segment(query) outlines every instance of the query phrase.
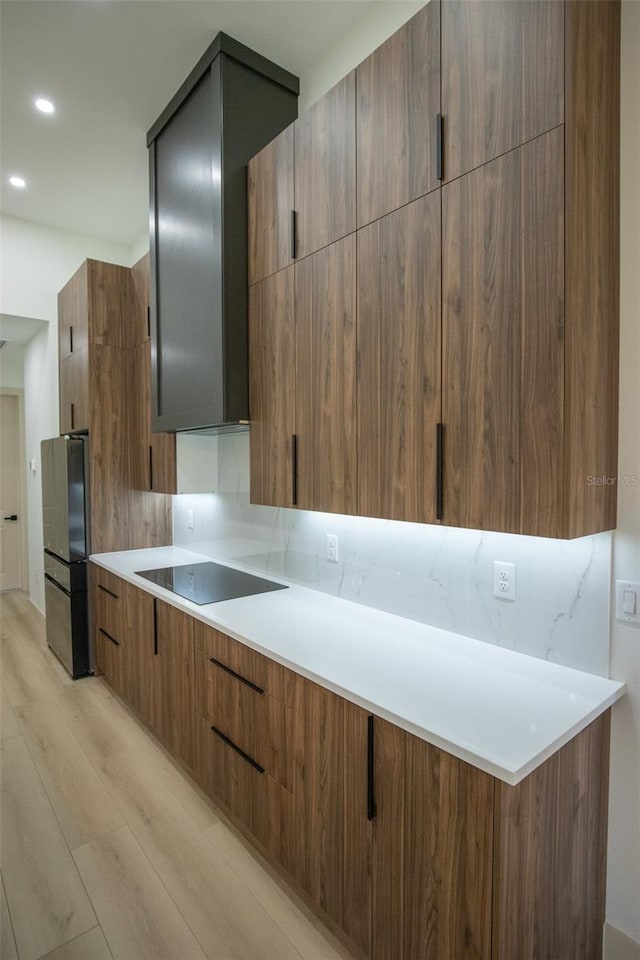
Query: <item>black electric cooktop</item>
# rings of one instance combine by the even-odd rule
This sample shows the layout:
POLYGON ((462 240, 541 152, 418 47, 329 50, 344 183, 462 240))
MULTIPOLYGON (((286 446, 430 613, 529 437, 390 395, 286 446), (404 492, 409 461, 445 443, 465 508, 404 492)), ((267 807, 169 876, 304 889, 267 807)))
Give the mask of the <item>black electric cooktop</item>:
POLYGON ((286 585, 277 583, 212 562, 197 563, 135 572, 140 576, 197 604, 201 605, 273 591, 287 589, 286 585))

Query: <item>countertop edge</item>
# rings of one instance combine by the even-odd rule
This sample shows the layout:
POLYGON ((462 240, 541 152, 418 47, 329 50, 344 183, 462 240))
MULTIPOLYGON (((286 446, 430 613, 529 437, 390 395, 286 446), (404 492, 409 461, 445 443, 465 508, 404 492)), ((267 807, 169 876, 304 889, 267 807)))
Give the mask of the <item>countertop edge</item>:
MULTIPOLYGON (((475 752, 452 740, 418 724, 344 687, 339 683, 312 671, 233 629, 226 623, 217 621, 210 613, 211 605, 207 605, 207 615, 200 614, 196 605, 161 587, 136 575, 117 569, 117 565, 108 562, 109 554, 96 554, 89 557, 91 562, 206 625, 244 644, 264 656, 363 709, 496 778, 512 786, 517 785, 607 710, 625 694, 626 686, 624 682, 609 679, 610 683, 619 685, 614 691, 563 733, 520 766, 500 764, 495 758, 475 752)), ((143 548, 148 549, 170 549, 184 555, 185 563, 196 556, 192 551, 171 545, 163 548, 143 548)), ((234 569, 239 569, 225 561, 216 561, 234 569)), ((132 553, 136 551, 120 551, 117 553, 132 553)))

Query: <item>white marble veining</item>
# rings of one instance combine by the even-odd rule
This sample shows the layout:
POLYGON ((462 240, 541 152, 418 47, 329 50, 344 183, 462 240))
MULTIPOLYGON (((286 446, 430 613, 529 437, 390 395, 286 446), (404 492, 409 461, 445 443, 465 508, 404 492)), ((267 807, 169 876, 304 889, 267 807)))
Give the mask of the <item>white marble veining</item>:
POLYGON ((609 587, 612 537, 607 533, 571 541, 562 541, 257 506, 249 504, 248 434, 217 437, 217 476, 214 480, 215 495, 174 498, 174 544, 207 554, 223 555, 260 572, 285 579, 317 590, 556 663, 607 676, 609 663, 609 587), (517 598, 514 603, 492 597, 492 565, 494 560, 513 562, 517 565, 517 598), (325 533, 338 533, 340 541, 340 563, 328 563, 324 557, 325 533), (194 529, 187 528, 187 511, 194 512, 194 529))
MULTIPOLYGON (((168 565, 202 561, 203 556, 174 546, 93 556, 94 562, 254 648, 364 708, 512 785, 516 784, 624 694, 624 684, 540 660, 401 617, 295 585, 286 590, 199 606, 137 576, 135 571, 168 565)), ((230 553, 250 544, 229 544, 230 553)), ((221 552, 214 559, 225 560, 221 552)))

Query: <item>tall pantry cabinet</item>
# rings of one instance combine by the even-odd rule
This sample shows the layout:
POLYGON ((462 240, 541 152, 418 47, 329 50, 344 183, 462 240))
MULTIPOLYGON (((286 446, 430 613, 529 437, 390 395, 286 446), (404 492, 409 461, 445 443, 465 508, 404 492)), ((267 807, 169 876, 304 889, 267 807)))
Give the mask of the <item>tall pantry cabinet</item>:
POLYGON ((575 537, 615 527, 616 486, 602 482, 617 469, 619 2, 585 0, 433 0, 355 70, 355 187, 346 194, 351 113, 347 96, 351 74, 251 161, 249 170, 252 501, 551 537, 575 537), (305 260, 354 234, 356 277, 346 276, 350 256, 342 254, 343 278, 315 286, 311 326, 298 278, 312 269, 305 260), (285 322, 297 362, 262 368, 262 360, 284 334, 273 328, 285 322), (321 183, 322 211, 314 243, 305 237, 311 209, 304 185, 321 183), (295 398, 295 415, 278 424, 287 391, 295 398), (288 292, 283 313, 272 298, 285 284, 288 292), (341 218, 331 214, 331 204, 347 198, 341 218), (355 286, 355 327, 349 324, 352 282, 355 286), (310 467, 323 474, 319 483, 305 480, 310 467), (278 277, 294 263, 295 282, 278 277), (350 212, 349 200, 355 199, 355 227, 350 212), (269 315, 268 343, 261 341, 269 315), (344 345, 332 354, 331 339, 344 345))

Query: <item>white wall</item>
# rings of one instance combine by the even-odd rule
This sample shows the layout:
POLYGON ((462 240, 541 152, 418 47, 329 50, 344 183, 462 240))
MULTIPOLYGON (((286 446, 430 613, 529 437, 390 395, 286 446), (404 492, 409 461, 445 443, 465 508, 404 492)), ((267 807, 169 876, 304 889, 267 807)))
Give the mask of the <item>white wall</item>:
POLYGON ((30 598, 40 609, 44 609, 41 477, 39 468, 41 439, 57 435, 59 429, 58 398, 57 293, 87 257, 129 265, 130 250, 120 245, 69 233, 4 215, 0 221, 0 260, 2 267, 0 290, 0 313, 45 320, 48 324, 26 345, 24 363, 25 426, 25 458, 37 460, 36 474, 27 469, 27 513, 30 598))
POLYGON ((23 364, 7 360, 6 362, 0 353, 0 387, 13 388, 19 389, 23 387, 24 378, 23 375, 23 364))
POLYGON ((378 2, 373 11, 368 10, 366 21, 354 24, 327 53, 321 62, 310 65, 309 69, 300 76, 299 112, 303 111, 321 97, 324 93, 361 62, 386 39, 396 31, 420 9, 424 6, 423 0, 394 0, 394 2, 378 2))
MULTIPOLYGON (((618 485, 618 528, 614 540, 612 579, 640 580, 640 485, 640 352, 640 139, 640 3, 627 0, 622 4, 621 134, 621 300, 619 476, 631 479, 618 485)), ((640 942, 640 627, 617 622, 612 618, 610 676, 628 682, 628 695, 613 711, 609 831, 609 862, 607 892, 607 921, 640 942)))

